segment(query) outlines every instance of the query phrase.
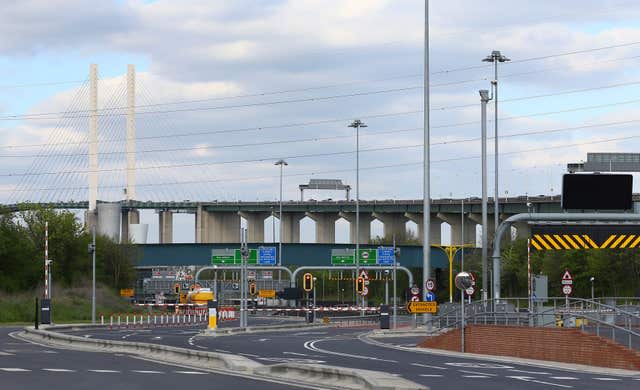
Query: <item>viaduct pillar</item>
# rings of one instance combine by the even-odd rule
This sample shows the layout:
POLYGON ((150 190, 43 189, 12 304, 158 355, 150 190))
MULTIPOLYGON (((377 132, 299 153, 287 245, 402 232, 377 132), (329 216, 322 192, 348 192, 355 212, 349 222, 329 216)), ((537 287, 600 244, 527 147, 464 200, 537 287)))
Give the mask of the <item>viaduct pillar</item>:
POLYGON ((335 243, 335 221, 340 218, 338 213, 316 213, 308 212, 304 214, 309 217, 315 221, 316 225, 316 243, 335 243))
POLYGON ((462 224, 461 215, 456 213, 438 213, 437 217, 446 222, 451 226, 451 244, 454 245, 471 244, 475 246, 476 240, 476 223, 467 217, 464 218, 464 237, 461 236, 461 232, 462 224))
MULTIPOLYGON (((370 240, 370 226, 373 219, 373 215, 366 213, 360 213, 359 220, 360 224, 359 231, 359 240, 358 240, 360 244, 368 244, 370 240)), ((355 213, 348 213, 342 212, 338 215, 350 223, 350 243, 355 244, 356 242, 356 217, 355 213)))
POLYGON ((397 242, 404 242, 407 236, 406 231, 406 227, 407 217, 402 213, 373 213, 372 216, 377 219, 383 223, 383 234, 384 238, 390 238, 395 236, 397 242))
POLYGON ((164 244, 173 242, 173 212, 169 210, 162 210, 158 212, 159 224, 159 243, 164 244))
MULTIPOLYGON (((442 221, 436 215, 432 215, 430 221, 430 244, 441 245, 441 225, 442 221)), ((420 242, 422 243, 423 239, 423 213, 410 213, 408 212, 404 214, 406 218, 412 221, 417 224, 418 230, 417 234, 420 242)))
POLYGON ((253 243, 264 243, 264 220, 271 214, 266 212, 249 212, 241 211, 237 213, 247 221, 247 241, 253 243))
POLYGON ((297 213, 283 212, 279 222, 282 224, 282 243, 300 243, 300 220, 306 215, 303 213, 297 213))

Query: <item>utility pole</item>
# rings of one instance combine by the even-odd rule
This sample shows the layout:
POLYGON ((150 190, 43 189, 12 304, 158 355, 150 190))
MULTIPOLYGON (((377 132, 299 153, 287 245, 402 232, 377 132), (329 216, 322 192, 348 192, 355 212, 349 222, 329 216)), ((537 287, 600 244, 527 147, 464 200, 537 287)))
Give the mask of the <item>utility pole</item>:
MULTIPOLYGON (((360 272, 359 263, 359 248, 360 234, 359 211, 359 129, 362 127, 369 127, 358 119, 353 121, 349 126, 356 129, 356 196, 356 228, 355 239, 356 249, 355 253, 356 269, 356 278, 358 277, 360 272)), ((364 308, 364 296, 361 296, 362 306, 364 308)))
MULTIPOLYGON (((279 212, 279 230, 278 261, 278 267, 282 266, 282 239, 284 230, 282 209, 283 207, 283 168, 289 164, 282 158, 273 164, 280 167, 280 189, 279 212)), ((280 290, 281 282, 281 270, 278 270, 278 287, 280 290)))
MULTIPOLYGON (((423 102, 424 105, 423 110, 423 137, 424 135, 423 148, 423 215, 423 285, 430 277, 430 269, 431 265, 430 258, 430 163, 430 116, 429 63, 429 0, 425 0, 424 44, 424 86, 423 91, 424 95, 423 102)), ((429 331, 431 327, 431 314, 423 314, 423 320, 427 325, 429 331)), ((426 289, 423 287, 422 300, 426 301, 426 289)))
POLYGON ((89 245, 89 250, 92 255, 92 323, 95 324, 96 320, 96 226, 97 225, 93 224, 92 229, 92 244, 89 245))
MULTIPOLYGON (((494 183, 495 187, 494 192, 494 234, 497 234, 499 223, 499 153, 498 130, 498 63, 510 61, 510 59, 502 55, 500 51, 492 51, 491 54, 482 60, 484 62, 490 62, 494 63, 494 79, 492 83, 494 94, 494 156, 495 162, 494 183)), ((501 294, 494 292, 494 298, 499 296, 501 294)))
POLYGON ((489 286, 488 275, 488 224, 487 173, 487 103, 492 99, 489 95, 489 90, 480 90, 479 92, 481 99, 481 160, 482 182, 482 251, 481 255, 482 261, 482 300, 485 301, 488 299, 488 290, 489 286))

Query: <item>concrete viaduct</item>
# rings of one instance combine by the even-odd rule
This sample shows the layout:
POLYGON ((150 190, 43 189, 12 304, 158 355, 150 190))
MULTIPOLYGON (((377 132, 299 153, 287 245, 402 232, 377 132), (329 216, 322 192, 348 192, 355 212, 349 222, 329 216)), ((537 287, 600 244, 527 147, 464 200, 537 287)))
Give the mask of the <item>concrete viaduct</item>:
MULTIPOLYGON (((246 220, 248 231, 248 241, 254 243, 264 242, 264 221, 271 216, 278 217, 279 203, 274 201, 256 202, 145 202, 128 200, 119 202, 122 210, 122 235, 127 238, 128 225, 138 223, 139 219, 138 209, 154 209, 159 215, 159 243, 173 243, 173 213, 195 213, 195 233, 196 243, 238 243, 242 217, 246 220)), ((355 200, 329 201, 310 201, 283 201, 283 231, 282 242, 287 243, 300 243, 300 220, 307 216, 316 222, 316 244, 335 243, 335 222, 342 217, 350 224, 350 243, 355 243, 355 200)), ((395 235, 399 242, 407 236, 406 222, 413 221, 418 227, 418 237, 422 238, 422 200, 360 200, 360 243, 367 244, 369 240, 371 222, 376 219, 383 223, 385 236, 395 235)), ((476 226, 481 223, 481 202, 479 198, 466 198, 464 202, 464 239, 461 235, 461 207, 462 199, 432 199, 430 239, 431 244, 441 244, 441 224, 446 221, 451 227, 451 244, 476 243, 476 226)), ((504 219, 514 214, 525 212, 554 213, 560 211, 560 196, 548 196, 528 197, 500 198, 499 208, 500 218, 504 219)), ((40 205, 60 209, 87 209, 87 202, 62 202, 40 205)), ((488 242, 493 239, 493 205, 490 197, 488 242)), ((516 225, 517 236, 528 237, 530 232, 526 224, 516 225)), ((17 210, 18 205, 7 205, 11 209, 17 210)))

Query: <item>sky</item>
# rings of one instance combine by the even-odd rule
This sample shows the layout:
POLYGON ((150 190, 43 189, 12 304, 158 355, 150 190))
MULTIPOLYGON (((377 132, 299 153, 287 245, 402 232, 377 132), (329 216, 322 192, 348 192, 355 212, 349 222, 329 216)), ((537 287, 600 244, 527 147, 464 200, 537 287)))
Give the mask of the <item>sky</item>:
MULTIPOLYGON (((125 77, 128 63, 136 66, 136 170, 138 200, 276 200, 279 195, 279 170, 272 163, 285 158, 284 199, 299 199, 298 185, 315 178, 335 178, 355 186, 355 133, 347 124, 358 118, 369 126, 360 130, 360 199, 421 199, 422 191, 424 1, 408 0, 132 1, 30 0, 0 4, 0 72, 5 76, 0 85, 0 202, 87 200, 88 69, 92 62, 99 65, 99 200, 122 200, 125 183, 125 77)), ((637 152, 640 141, 637 134, 640 81, 640 3, 627 0, 573 1, 512 1, 430 0, 430 74, 431 194, 434 199, 480 196, 480 89, 489 89, 494 67, 480 60, 497 49, 512 60, 499 65, 500 196, 559 194, 566 163, 584 161, 587 152, 637 152)), ((193 241, 193 215, 175 216, 175 241, 193 241)), ((150 225, 150 242, 157 241, 157 215, 147 211, 141 219, 150 225)), ((316 199, 341 198, 341 193, 309 192, 308 197, 316 199)), ((303 221, 303 241, 313 240, 312 221, 303 221)), ((493 177, 493 139, 489 139, 489 176, 493 177)), ((341 220, 337 229, 341 240, 346 239, 347 225, 341 220)), ((375 222, 372 233, 381 233, 381 225, 375 222)), ((489 118, 493 118, 493 103, 488 104, 489 118)))

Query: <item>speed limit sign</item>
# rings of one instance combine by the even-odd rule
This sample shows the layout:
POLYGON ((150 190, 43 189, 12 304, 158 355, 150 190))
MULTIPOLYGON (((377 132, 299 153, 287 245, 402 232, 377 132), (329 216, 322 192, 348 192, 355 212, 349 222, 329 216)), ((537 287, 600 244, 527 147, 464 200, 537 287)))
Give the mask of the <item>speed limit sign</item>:
POLYGON ((425 284, 426 289, 429 291, 434 291, 436 286, 435 280, 431 279, 428 279, 425 284))

